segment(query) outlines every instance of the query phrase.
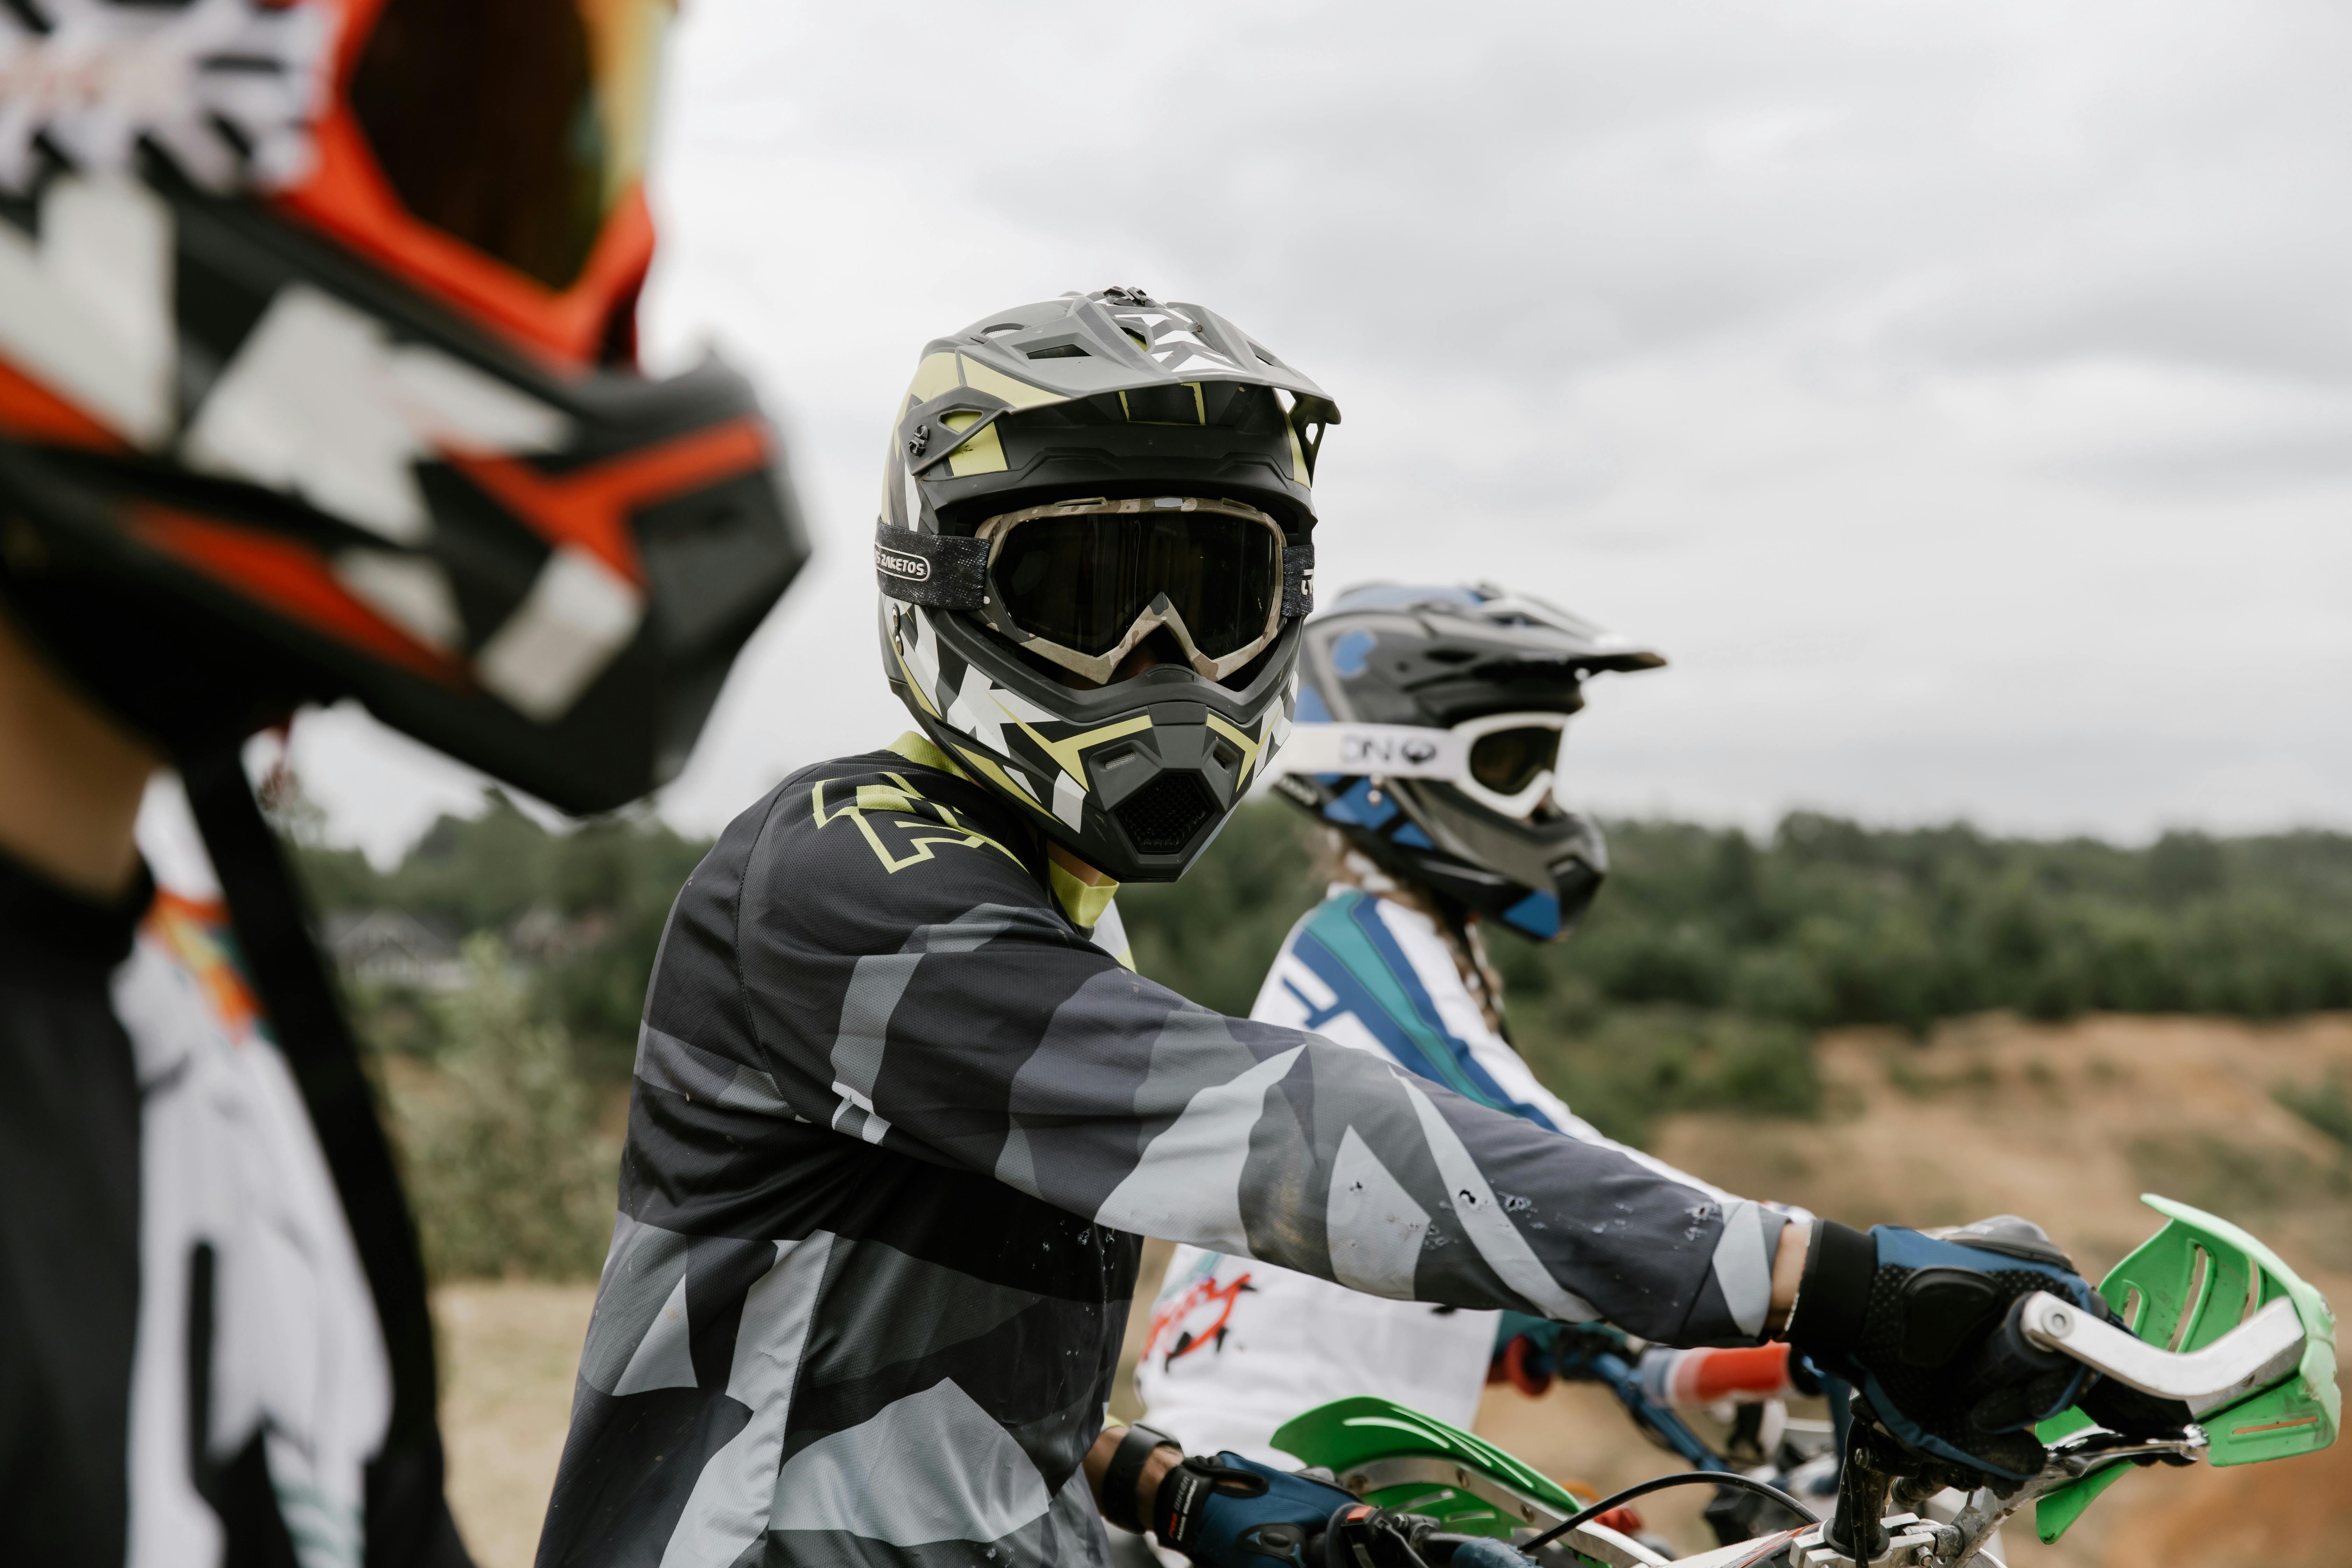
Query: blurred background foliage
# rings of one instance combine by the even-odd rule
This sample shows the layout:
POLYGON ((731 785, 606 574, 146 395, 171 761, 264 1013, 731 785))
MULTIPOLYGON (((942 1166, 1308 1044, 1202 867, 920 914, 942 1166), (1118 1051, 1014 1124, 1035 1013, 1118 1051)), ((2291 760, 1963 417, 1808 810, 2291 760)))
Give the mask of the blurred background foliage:
POLYGON ((437 1279, 520 1276, 551 1279, 593 1279, 601 1266, 613 1223, 619 1138, 599 1127, 594 1082, 579 1069, 559 1027, 537 1018, 499 936, 480 931, 465 942, 466 985, 424 1002, 434 1021, 438 1047, 428 1068, 407 1062, 386 1072, 394 1126, 430 1273, 437 1279))
MULTIPOLYGON (((1513 1038, 1540 1075, 1604 1131, 1641 1143, 1663 1116, 1696 1108, 1806 1116, 1821 1099, 1810 1042, 1822 1028, 1891 1025, 1921 1038, 1938 1019, 2000 1009, 2050 1021, 2090 1012, 2214 1014, 2262 1020, 2352 1006, 2352 836, 2315 832, 2231 838, 2176 832, 2145 847, 1992 837, 1966 826, 1876 830, 1829 816, 1792 814, 1768 837, 1668 821, 1611 823, 1612 877, 1578 934, 1549 947, 1497 935, 1490 953, 1507 979, 1513 1038)), ((381 1057, 440 1274, 593 1274, 609 1229, 614 1163, 639 1007, 669 902, 709 846, 637 814, 552 833, 494 791, 478 818, 443 817, 394 868, 297 834, 299 856, 331 934, 371 911, 400 910, 463 959, 431 990, 347 973, 362 1033, 381 1057)), ((1128 888, 1119 899, 1140 970, 1205 1005, 1245 1014, 1279 941, 1322 891, 1321 832, 1280 802, 1246 806, 1182 883, 1128 888)), ((2335 1138, 2352 1139, 2344 1085, 2281 1092, 2281 1103, 2335 1138)))
MULTIPOLYGON (((359 850, 303 846, 296 851, 319 912, 329 919, 380 909, 399 910, 452 942, 476 931, 497 932, 528 973, 529 1002, 536 1016, 561 1030, 587 1075, 626 1080, 646 981, 670 904, 709 843, 681 837, 649 815, 624 815, 592 820, 569 832, 551 832, 493 788, 478 818, 443 816, 394 869, 380 872, 359 850)), ((378 1046, 429 1057, 435 1047, 433 1017, 405 995, 366 997, 362 1020, 378 1046)))
MULTIPOLYGON (((1808 1046, 1814 1032, 1847 1024, 1894 1026, 1922 1038, 1937 1020, 1999 1009, 2053 1022, 2087 1012, 2195 1013, 2268 1019, 2352 1005, 2352 836, 2313 832, 2237 838, 2172 833, 2146 847, 1990 837, 1965 826, 1890 831, 1812 814, 1791 814, 1762 842, 1740 831, 1654 820, 1609 824, 1612 874, 1582 926, 1568 942, 1541 947, 1497 934, 1489 952, 1506 978, 1514 1041, 1547 1081, 1605 1131, 1641 1142, 1658 1115, 1703 1107, 1801 1114, 1819 1098, 1808 1046)), ((1268 801, 1239 813, 1208 857, 1182 883, 1124 890, 1120 902, 1141 970, 1213 1008, 1246 1012, 1280 938, 1319 892, 1320 835, 1294 810, 1268 801)), ((2315 1100, 2301 1113, 2325 1119, 2334 1104, 2315 1100)))

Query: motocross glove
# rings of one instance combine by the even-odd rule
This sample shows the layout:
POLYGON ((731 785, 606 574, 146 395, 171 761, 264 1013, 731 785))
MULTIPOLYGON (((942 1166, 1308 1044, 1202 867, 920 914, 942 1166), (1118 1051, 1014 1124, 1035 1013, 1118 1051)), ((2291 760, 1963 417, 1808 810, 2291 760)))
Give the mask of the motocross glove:
POLYGON ((1318 1568, 1535 1568, 1537 1560, 1498 1539, 1446 1532, 1433 1518, 1358 1503, 1333 1513, 1319 1541, 1309 1540, 1309 1551, 1318 1568))
POLYGON ((2106 1304, 2039 1226, 2008 1215, 1936 1234, 1883 1226, 1864 1234, 1830 1221, 1816 1220, 1787 1339, 1819 1366, 1852 1382, 1888 1431, 1913 1450, 2013 1481, 2039 1472, 2043 1454, 2032 1425, 2063 1411, 2081 1398, 2091 1375, 2080 1363, 2044 1352, 2000 1353, 1996 1339, 2017 1302, 2038 1289, 2108 1318, 2106 1304))
POLYGON ((1264 1466, 1228 1451, 1213 1458, 1190 1456, 1165 1475, 1156 1492, 1151 1525, 1160 1543, 1214 1568, 1266 1568, 1268 1559, 1307 1568, 1308 1538, 1321 1533, 1339 1509, 1357 1504, 1354 1497, 1334 1485, 1264 1466))

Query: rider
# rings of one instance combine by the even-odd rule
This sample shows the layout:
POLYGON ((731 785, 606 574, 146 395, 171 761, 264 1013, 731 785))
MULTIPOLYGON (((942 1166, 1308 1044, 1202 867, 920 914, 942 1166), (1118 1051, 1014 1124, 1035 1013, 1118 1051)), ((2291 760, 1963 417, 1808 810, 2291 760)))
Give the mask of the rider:
POLYGON ((19 1, 0 24, 0 1562, 51 1564, 463 1563, 444 1499, 431 1335, 418 1254, 368 1088, 277 846, 246 783, 240 742, 307 703, 351 697, 423 742, 570 811, 608 810, 677 767, 737 650, 806 553, 769 433, 744 383, 716 365, 658 383, 635 368, 632 321, 652 241, 637 179, 665 1, 217 0, 184 6, 19 1), (156 893, 131 837, 144 787, 168 763, 184 778, 227 905, 156 893))
POLYGON ((1318 1482, 1178 1453, 1149 1431, 1102 1426, 1143 1234, 1247 1256, 1391 1297, 1619 1325, 1668 1343, 1751 1343, 1786 1320, 1797 1342, 1903 1390, 1883 1411, 1908 1438, 1999 1459, 1947 1375, 2018 1294, 2038 1287, 2088 1299, 2072 1270, 1889 1229, 1868 1235, 1717 1196, 1614 1146, 1565 1136, 1300 1029, 1212 1014, 1125 968, 1108 902, 1119 879, 1172 879, 1202 852, 1292 722, 1292 678, 1312 593, 1313 464, 1337 408, 1273 349, 1212 310, 1118 288, 995 311, 927 346, 890 435, 876 549, 884 665, 919 729, 886 748, 801 769, 732 823, 677 897, 648 991, 621 1175, 621 1212, 585 1346, 540 1563, 1098 1563, 1108 1548, 1096 1509, 1212 1556, 1253 1531, 1268 1545, 1348 1500, 1318 1482))
MULTIPOLYGON (((1270 969, 1251 1016, 1372 1051, 1404 1070, 1538 1126, 1612 1149, 1676 1182, 1723 1197, 1707 1184, 1607 1141, 1538 1080, 1509 1041, 1499 978, 1484 944, 1487 921, 1533 941, 1559 941, 1573 930, 1607 871, 1600 826, 1556 797, 1558 748, 1591 674, 1663 667, 1659 653, 1536 598, 1481 586, 1375 586, 1352 591, 1305 628, 1296 726, 1275 787, 1328 826, 1331 883, 1327 900, 1296 924, 1270 969)), ((1151 1424, 1197 1451, 1234 1450, 1265 1463, 1284 1462, 1271 1435, 1297 1413, 1353 1394, 1381 1395, 1467 1428, 1491 1366, 1502 1356, 1523 1382, 1528 1347, 1509 1340, 1544 1331, 1519 1315, 1382 1299, 1247 1258, 1186 1247, 1173 1254, 1136 1376, 1151 1424)))

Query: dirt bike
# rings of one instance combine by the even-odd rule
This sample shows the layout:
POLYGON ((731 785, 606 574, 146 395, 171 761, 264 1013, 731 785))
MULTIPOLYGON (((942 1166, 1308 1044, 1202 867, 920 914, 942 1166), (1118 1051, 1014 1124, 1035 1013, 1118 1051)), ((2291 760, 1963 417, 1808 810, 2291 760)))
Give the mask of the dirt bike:
POLYGON ((2041 1473, 2003 1491, 1979 1486, 1948 1520, 1923 1516, 1924 1504, 1957 1478, 1901 1447, 1858 1407, 1844 1433, 1833 1516, 1822 1521, 1806 1500, 1758 1478, 1714 1467, 1663 1477, 1586 1505, 1505 1450, 1384 1399, 1358 1396, 1296 1416, 1274 1435, 1275 1446, 1332 1475, 1367 1507, 1332 1529, 1360 1531, 1322 1561, 1374 1568, 1445 1563, 1467 1538, 1509 1542, 1550 1568, 1826 1568, 1849 1563, 1880 1568, 2002 1568, 1987 1545, 2003 1523, 2031 1505, 2039 1539, 2054 1543, 2098 1496, 2135 1467, 2258 1463, 2315 1451, 2334 1441, 2339 1416, 2333 1318, 2323 1298, 2262 1243, 2231 1224, 2167 1198, 2147 1197, 2168 1222, 2106 1276, 2099 1289, 2125 1321, 2121 1329, 2044 1292, 2029 1297, 2015 1327, 2036 1351, 2059 1353, 2141 1393, 2187 1405, 2193 1420, 2179 1437, 2148 1442, 2105 1432, 2073 1408, 2034 1428, 2044 1448, 2041 1473), (1785 1510, 1783 1526, 1677 1560, 1601 1521, 1638 1496, 1684 1484, 1743 1490, 1785 1510))

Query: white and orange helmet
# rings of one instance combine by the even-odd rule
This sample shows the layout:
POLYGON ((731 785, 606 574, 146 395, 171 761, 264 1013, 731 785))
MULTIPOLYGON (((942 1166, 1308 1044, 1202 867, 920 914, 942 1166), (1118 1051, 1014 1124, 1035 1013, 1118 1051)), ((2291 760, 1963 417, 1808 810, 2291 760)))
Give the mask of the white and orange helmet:
POLYGON ((639 181, 668 0, 15 0, 0 9, 0 601, 76 680, 175 753, 216 746, 305 702, 352 696, 417 739, 572 811, 604 809, 643 793, 680 763, 734 655, 807 555, 775 437, 743 379, 714 363, 666 381, 638 372, 633 319, 654 242, 639 181))

